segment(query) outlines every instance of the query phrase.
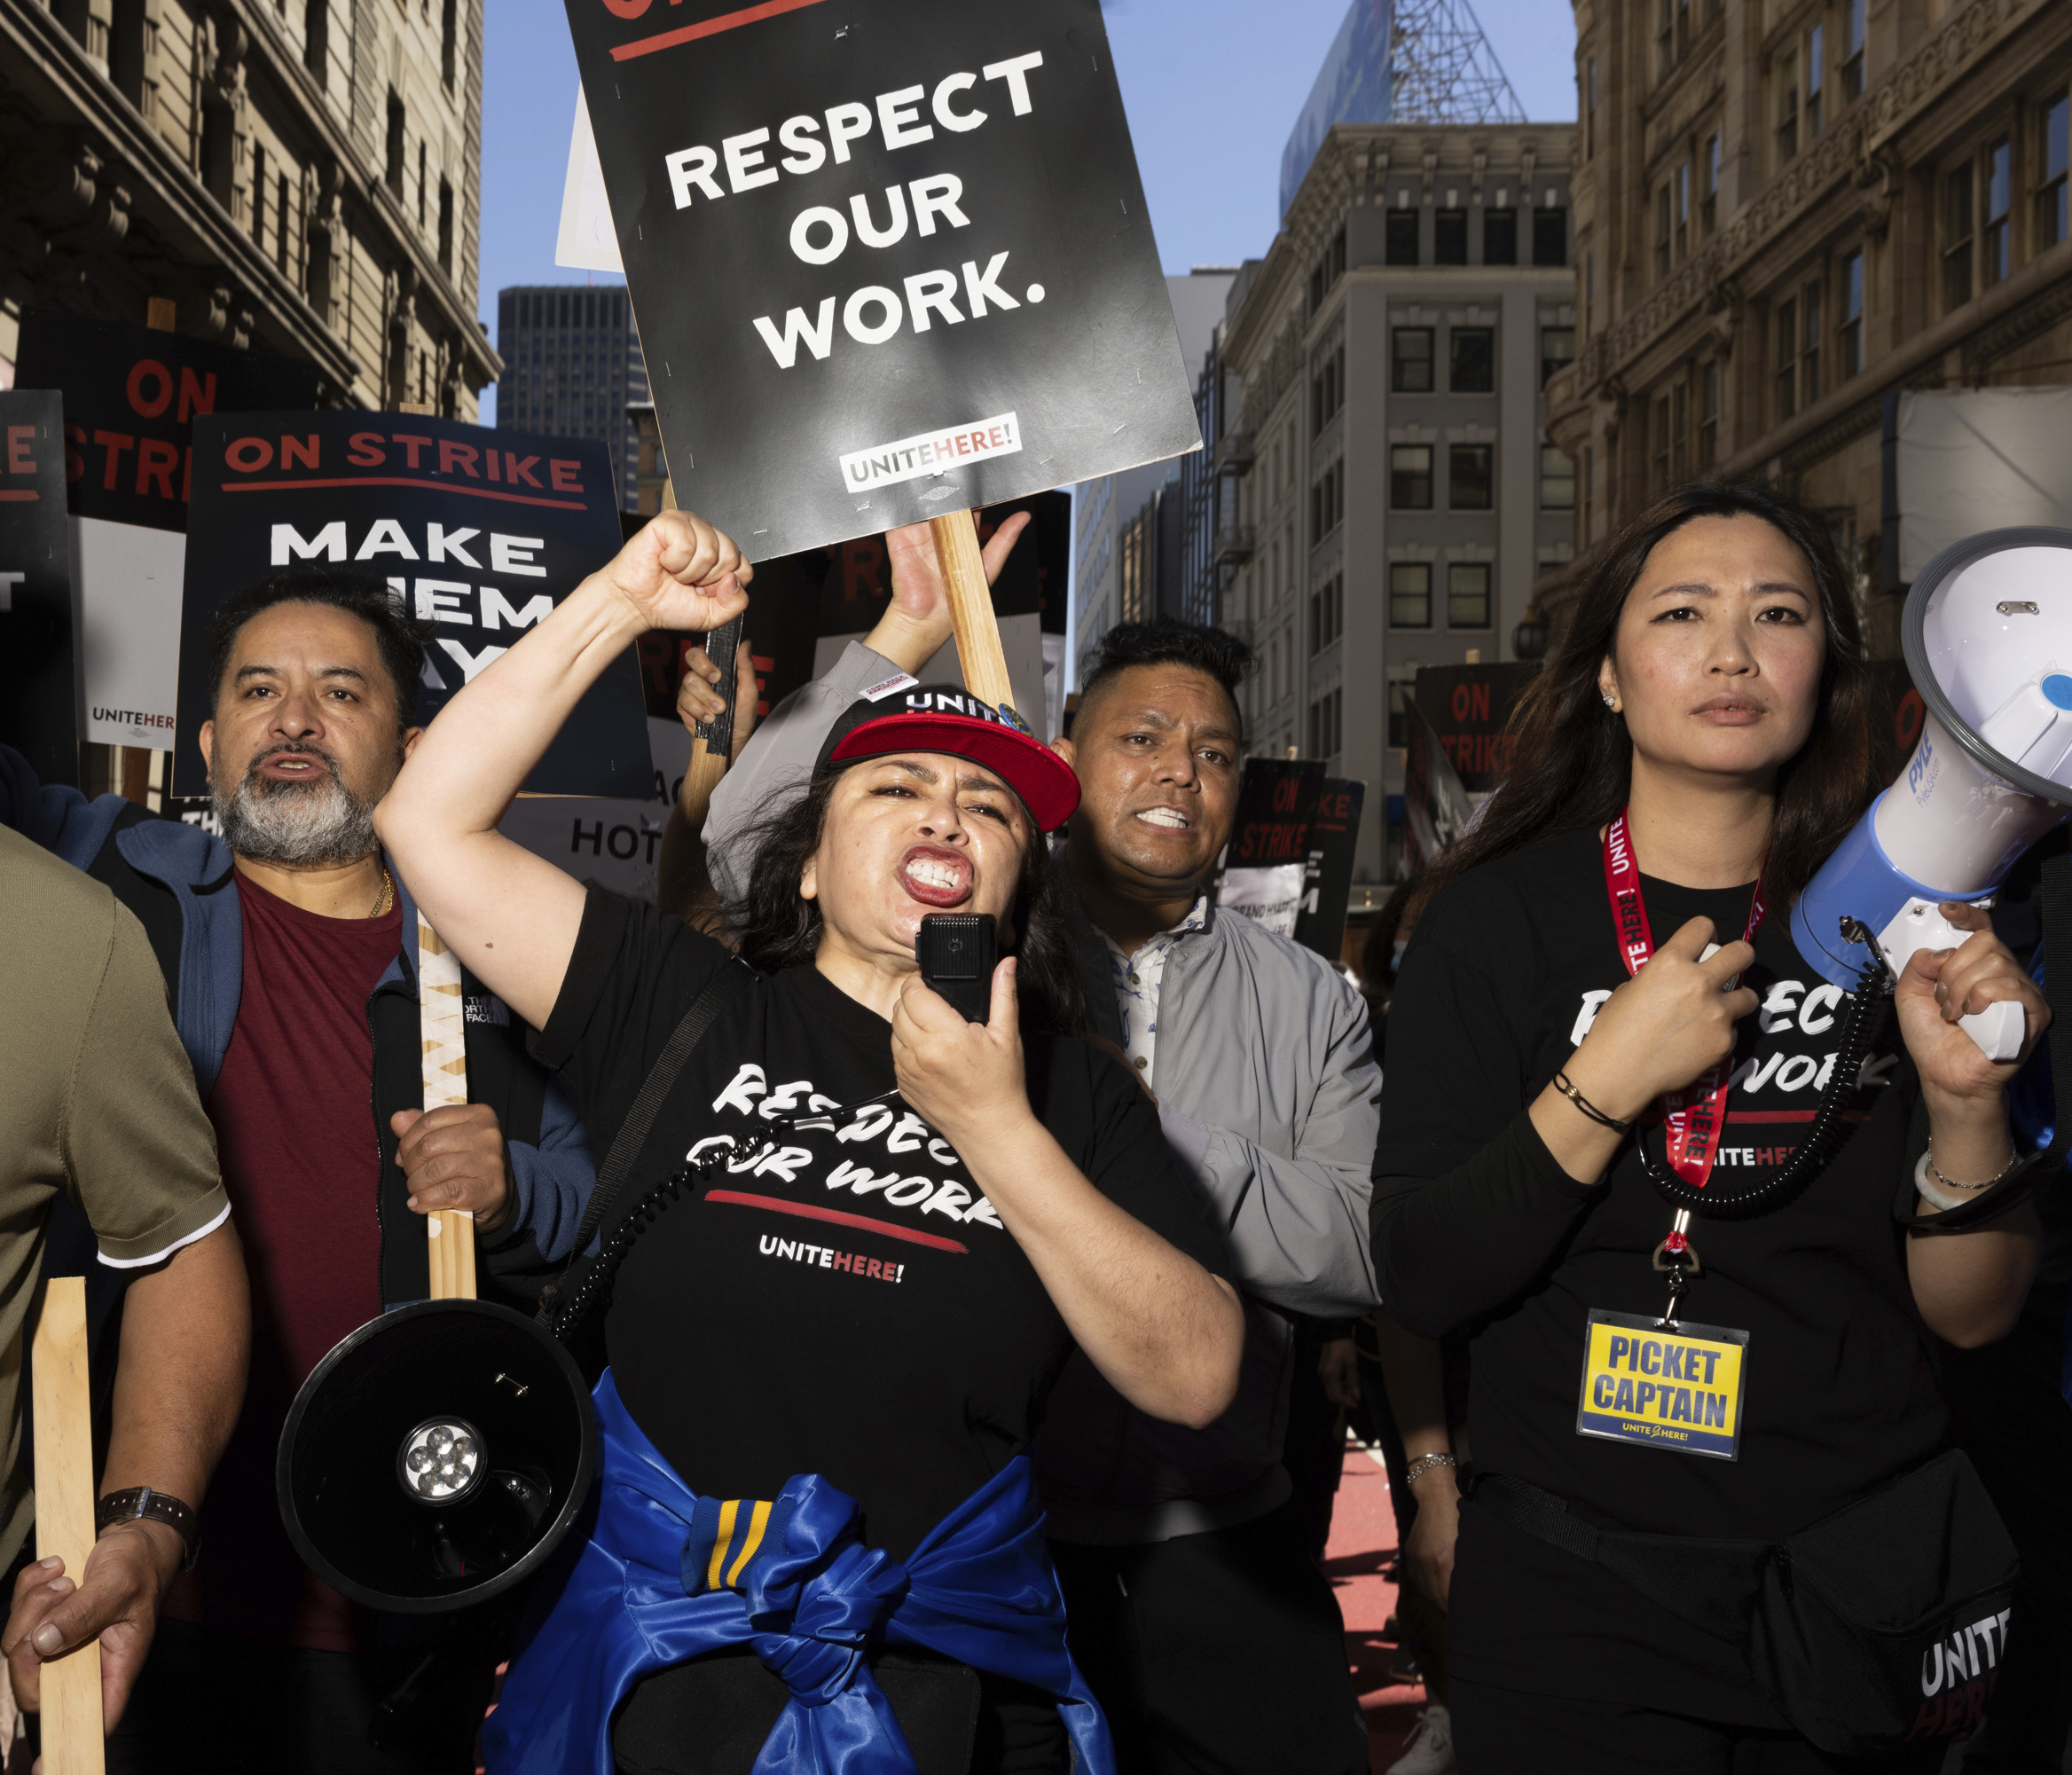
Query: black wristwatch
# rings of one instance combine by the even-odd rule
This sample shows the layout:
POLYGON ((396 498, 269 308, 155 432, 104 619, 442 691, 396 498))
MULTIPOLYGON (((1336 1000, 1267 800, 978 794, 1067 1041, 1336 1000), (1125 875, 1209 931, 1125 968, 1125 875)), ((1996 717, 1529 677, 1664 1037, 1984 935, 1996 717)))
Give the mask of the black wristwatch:
POLYGON ((145 1487, 136 1487, 105 1495, 98 1500, 96 1511, 96 1535, 115 1523, 137 1520, 156 1520, 170 1527, 180 1535, 185 1551, 182 1572, 192 1571, 199 1553, 199 1522, 194 1510, 175 1496, 145 1487))

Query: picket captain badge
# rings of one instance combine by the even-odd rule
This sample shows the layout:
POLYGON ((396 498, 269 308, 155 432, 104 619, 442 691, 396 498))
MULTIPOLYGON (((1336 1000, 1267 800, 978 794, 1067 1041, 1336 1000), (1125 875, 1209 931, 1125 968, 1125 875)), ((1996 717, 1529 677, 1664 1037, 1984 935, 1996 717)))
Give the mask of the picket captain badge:
POLYGON ((1738 1458, 1747 1334, 1743 1331, 1598 1310, 1589 1313, 1576 1430, 1581 1434, 1732 1460, 1738 1458))

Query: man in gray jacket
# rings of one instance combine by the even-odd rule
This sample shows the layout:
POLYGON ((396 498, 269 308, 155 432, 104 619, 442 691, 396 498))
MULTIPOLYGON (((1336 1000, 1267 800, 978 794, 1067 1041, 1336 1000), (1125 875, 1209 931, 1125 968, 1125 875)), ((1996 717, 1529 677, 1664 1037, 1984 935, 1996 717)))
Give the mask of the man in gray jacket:
MULTIPOLYGON (((1205 888, 1234 822, 1244 736, 1233 691, 1249 660, 1244 645, 1220 631, 1163 623, 1114 629, 1087 666, 1071 739, 1056 742, 1083 785, 1064 852, 1073 887, 1079 966, 1093 1032, 1123 1054, 1159 1107, 1169 1141, 1195 1167, 1245 1293, 1249 1333, 1238 1400, 1215 1425, 1192 1432, 1135 1412, 1078 1355, 1052 1396, 1036 1457, 1052 1543, 1071 1616, 1073 1647, 1111 1720, 1124 1771, 1354 1775, 1369 1768, 1365 1727, 1351 1688, 1336 1601, 1303 1551, 1281 1461, 1291 1377, 1290 1312, 1338 1318, 1365 1314, 1377 1299, 1366 1233, 1379 1080, 1362 996, 1319 956, 1208 900, 1205 888)), ((951 624, 925 524, 890 534, 895 599, 876 630, 770 715, 714 796, 706 829, 710 871, 723 898, 739 894, 757 829, 808 774, 834 719, 866 691, 891 696, 950 639, 951 624)), ((995 573, 1016 531, 1004 527, 986 554, 995 573)))

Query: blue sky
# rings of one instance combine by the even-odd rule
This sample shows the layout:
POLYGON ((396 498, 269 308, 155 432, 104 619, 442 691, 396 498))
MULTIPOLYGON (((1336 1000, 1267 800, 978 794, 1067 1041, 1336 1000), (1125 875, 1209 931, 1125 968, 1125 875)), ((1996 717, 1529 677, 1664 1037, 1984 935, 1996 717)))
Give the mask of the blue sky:
MULTIPOLYGON (((1276 224, 1278 166, 1283 145, 1346 12, 1346 0, 1107 0, 1107 22, 1161 257, 1168 271, 1257 256, 1271 241, 1276 224)), ((555 267, 553 255, 577 75, 561 0, 487 0, 480 312, 494 331, 496 291, 511 284, 580 282, 589 275, 555 267)), ((1566 0, 1479 0, 1480 22, 1531 120, 1571 122, 1575 114, 1573 15, 1566 0)), ((493 422, 493 390, 485 392, 483 422, 493 422)))

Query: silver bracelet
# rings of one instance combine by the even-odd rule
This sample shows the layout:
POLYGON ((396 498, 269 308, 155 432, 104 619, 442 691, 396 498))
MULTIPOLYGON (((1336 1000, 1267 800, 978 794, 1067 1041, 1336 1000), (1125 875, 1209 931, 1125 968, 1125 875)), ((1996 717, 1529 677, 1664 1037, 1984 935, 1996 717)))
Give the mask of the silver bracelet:
POLYGON ((1939 1210, 1946 1211, 1963 1206, 2004 1180, 2023 1162, 2024 1155, 2017 1151, 2005 1166, 1992 1177, 1975 1184, 1958 1184, 1950 1180, 1933 1164, 1932 1150, 1925 1151, 1917 1163, 1914 1178, 1916 1190, 1922 1199, 1939 1210))
POLYGON ((1417 1457, 1409 1464, 1406 1473, 1406 1486, 1413 1485, 1426 1472, 1441 1468, 1458 1469, 1456 1458, 1451 1453, 1432 1453, 1417 1457))

